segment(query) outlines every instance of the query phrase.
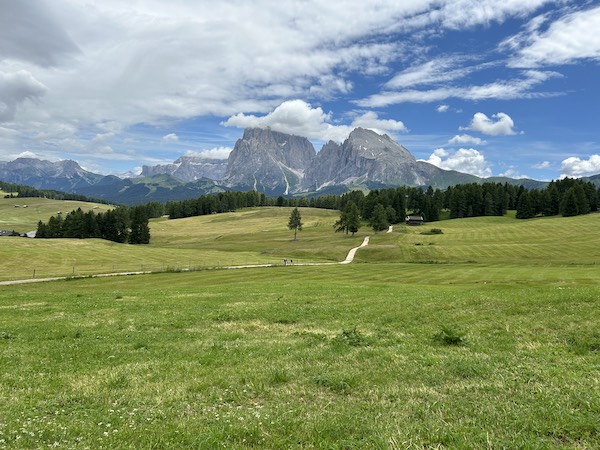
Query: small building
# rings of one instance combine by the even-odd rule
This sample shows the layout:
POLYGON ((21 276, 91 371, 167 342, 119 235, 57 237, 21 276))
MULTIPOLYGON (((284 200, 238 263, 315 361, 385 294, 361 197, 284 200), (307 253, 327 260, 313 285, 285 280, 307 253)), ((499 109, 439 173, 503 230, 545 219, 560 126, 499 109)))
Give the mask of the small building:
POLYGON ((421 225, 425 222, 423 216, 419 215, 410 215, 405 217, 405 223, 408 225, 421 225))

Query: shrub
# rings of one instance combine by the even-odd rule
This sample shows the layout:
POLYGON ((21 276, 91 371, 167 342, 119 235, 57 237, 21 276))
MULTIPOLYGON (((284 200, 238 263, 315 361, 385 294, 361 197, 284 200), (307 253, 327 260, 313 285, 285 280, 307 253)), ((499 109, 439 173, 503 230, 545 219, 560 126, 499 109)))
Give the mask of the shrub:
POLYGON ((443 232, 441 229, 437 228, 433 228, 428 231, 421 232, 422 235, 436 235, 443 234, 443 232))
POLYGON ((446 326, 442 326, 441 331, 433 336, 434 340, 442 344, 452 346, 460 346, 466 344, 466 333, 462 331, 455 328, 451 328, 446 326))
POLYGON ((370 340, 365 336, 355 327, 349 330, 344 330, 335 338, 337 342, 342 342, 348 345, 355 347, 370 346, 371 344, 370 340))

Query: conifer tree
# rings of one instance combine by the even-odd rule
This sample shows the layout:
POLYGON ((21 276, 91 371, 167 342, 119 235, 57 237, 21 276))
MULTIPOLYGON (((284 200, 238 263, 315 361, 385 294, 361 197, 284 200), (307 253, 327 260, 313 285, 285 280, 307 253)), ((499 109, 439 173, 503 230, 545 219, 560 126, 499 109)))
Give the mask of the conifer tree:
POLYGON ((382 231, 388 229, 389 225, 386 214, 385 209, 381 204, 377 203, 374 208, 372 216, 370 222, 372 227, 375 232, 382 231))
POLYGON ((288 228, 291 230, 294 230, 294 240, 297 240, 297 231, 301 231, 303 225, 301 220, 301 216, 299 211, 298 208, 294 208, 290 216, 288 224, 288 228))

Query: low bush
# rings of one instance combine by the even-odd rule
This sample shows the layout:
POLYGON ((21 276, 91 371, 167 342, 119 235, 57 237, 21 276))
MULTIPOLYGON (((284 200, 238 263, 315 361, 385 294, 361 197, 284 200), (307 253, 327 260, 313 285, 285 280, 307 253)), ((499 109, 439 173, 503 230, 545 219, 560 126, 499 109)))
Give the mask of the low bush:
POLYGON ((442 326, 440 332, 439 332, 433 336, 433 340, 444 345, 454 346, 458 346, 465 345, 467 341, 466 338, 466 333, 462 331, 455 328, 451 328, 447 326, 442 326))

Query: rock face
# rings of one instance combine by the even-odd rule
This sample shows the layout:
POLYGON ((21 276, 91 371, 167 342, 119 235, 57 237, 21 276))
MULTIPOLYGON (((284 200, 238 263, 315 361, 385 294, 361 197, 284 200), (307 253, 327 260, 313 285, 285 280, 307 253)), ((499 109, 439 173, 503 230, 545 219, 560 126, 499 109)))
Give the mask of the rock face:
POLYGON ((406 149, 395 142, 388 135, 380 135, 370 130, 357 127, 341 145, 330 141, 324 146, 307 172, 304 182, 305 189, 312 191, 317 191, 327 186, 340 185, 349 185, 368 181, 386 184, 421 184, 421 180, 414 172, 416 161, 413 155, 406 149))
POLYGON ((143 165, 141 176, 144 177, 153 176, 159 174, 166 174, 171 175, 185 182, 190 182, 198 180, 202 178, 206 178, 214 180, 220 180, 224 177, 227 166, 227 159, 217 159, 207 158, 200 156, 182 156, 171 164, 152 166, 143 165))
POLYGON ((298 192, 301 188, 305 170, 310 166, 316 155, 315 149, 306 138, 273 131, 269 129, 252 128, 245 130, 242 138, 237 141, 228 159, 228 163, 223 182, 225 186, 261 191, 271 195, 285 195, 298 192))

